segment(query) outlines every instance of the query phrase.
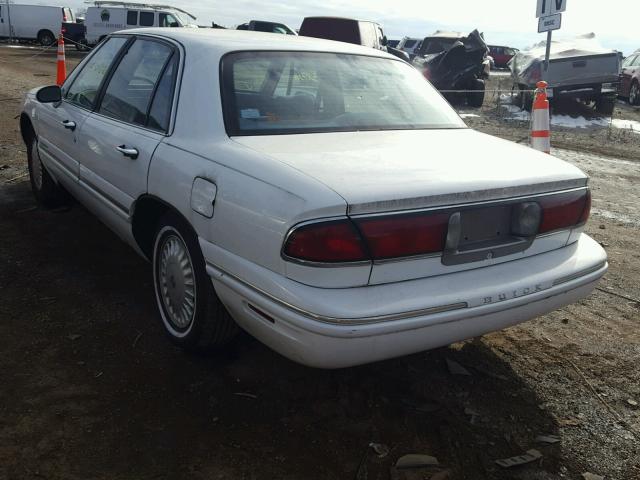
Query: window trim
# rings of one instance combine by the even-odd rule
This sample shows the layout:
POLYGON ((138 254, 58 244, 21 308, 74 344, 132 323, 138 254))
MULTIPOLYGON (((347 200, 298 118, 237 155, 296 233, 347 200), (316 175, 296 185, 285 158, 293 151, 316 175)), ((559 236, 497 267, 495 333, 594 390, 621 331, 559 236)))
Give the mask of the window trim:
POLYGON ((104 80, 99 91, 98 99, 92 113, 99 116, 121 124, 143 129, 153 133, 168 136, 172 133, 174 112, 175 112, 174 103, 176 99, 176 87, 178 83, 178 76, 181 72, 180 67, 180 53, 176 45, 164 38, 147 35, 126 35, 118 35, 116 36, 131 37, 130 41, 124 45, 122 50, 118 54, 116 60, 104 80), (103 114, 99 112, 108 85, 128 50, 138 39, 145 41, 153 41, 164 44, 170 48, 171 52, 161 70, 161 72, 154 86, 150 101, 147 108, 145 124, 132 123, 103 114), (155 98, 155 95, 161 78, 174 55, 178 55, 177 60, 176 76, 174 77, 171 94, 171 109, 169 115, 169 124, 166 130, 159 130, 148 127, 148 114, 155 98))
MULTIPOLYGON (((405 61, 395 56, 389 57, 375 54, 376 49, 371 49, 372 53, 350 53, 320 50, 265 50, 247 49, 227 52, 221 56, 218 67, 219 77, 219 90, 221 112, 226 134, 229 138, 251 136, 286 135, 322 133, 354 132, 350 126, 343 129, 307 129, 303 131, 278 130, 274 129, 270 130, 243 132, 237 124, 237 117, 232 113, 236 111, 235 101, 231 99, 232 95, 225 95, 225 86, 231 78, 232 73, 231 69, 224 69, 225 59, 229 56, 246 53, 258 53, 263 54, 267 53, 298 54, 305 53, 346 55, 373 58, 399 62, 404 65, 408 65, 405 61)), ((359 131, 380 131, 411 130, 398 128, 360 128, 359 131)), ((433 126, 428 130, 445 129, 469 129, 463 121, 463 126, 458 127, 444 126, 433 126)), ((434 87, 435 92, 445 99, 440 92, 434 87)))

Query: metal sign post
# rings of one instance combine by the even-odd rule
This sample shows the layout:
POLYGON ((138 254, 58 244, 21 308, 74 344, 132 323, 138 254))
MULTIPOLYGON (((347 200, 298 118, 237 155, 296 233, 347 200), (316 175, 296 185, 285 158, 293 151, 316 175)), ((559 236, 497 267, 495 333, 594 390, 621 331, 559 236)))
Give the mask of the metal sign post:
POLYGON ((552 38, 552 31, 561 28, 562 18, 562 12, 566 11, 567 0, 537 0, 537 6, 536 15, 539 20, 538 25, 538 33, 547 32, 546 50, 544 66, 545 79, 548 79, 547 74, 549 67, 549 63, 552 38))

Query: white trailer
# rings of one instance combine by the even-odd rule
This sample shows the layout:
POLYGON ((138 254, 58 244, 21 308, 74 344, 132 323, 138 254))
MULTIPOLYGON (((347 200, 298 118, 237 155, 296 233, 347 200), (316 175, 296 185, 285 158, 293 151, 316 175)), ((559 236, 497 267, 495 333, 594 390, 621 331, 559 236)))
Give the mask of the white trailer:
POLYGON ((60 33, 62 23, 75 21, 74 15, 71 8, 62 6, 48 6, 1 3, 0 8, 0 38, 7 38, 19 40, 35 40, 44 45, 50 45, 55 42, 57 37, 60 33))
POLYGON ((166 5, 147 4, 113 1, 96 1, 87 10, 85 19, 87 44, 93 45, 98 43, 109 34, 121 30, 144 27, 189 27, 198 28, 195 23, 196 17, 181 9, 166 5))

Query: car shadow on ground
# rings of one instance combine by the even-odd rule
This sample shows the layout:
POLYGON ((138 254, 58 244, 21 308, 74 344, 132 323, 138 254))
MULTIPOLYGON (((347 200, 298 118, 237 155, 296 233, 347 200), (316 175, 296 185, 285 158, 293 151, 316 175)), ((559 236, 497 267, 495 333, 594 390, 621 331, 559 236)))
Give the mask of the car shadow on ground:
POLYGON ((507 356, 478 340, 399 359, 348 369, 329 371, 306 368, 281 357, 245 334, 223 351, 207 356, 188 355, 169 344, 157 319, 148 265, 79 205, 51 210, 37 208, 25 183, 0 188, 0 296, 0 412, 0 477, 93 478, 261 478, 300 479, 429 478, 429 474, 449 469, 452 479, 518 478, 552 478, 559 467, 560 447, 535 445, 536 436, 557 434, 558 426, 532 388, 530 381, 511 369, 507 356), (399 456, 418 452, 438 457, 440 466, 424 470, 395 471, 392 467, 399 456), (543 460, 514 471, 505 471, 493 461, 525 452, 536 447, 544 454, 543 460), (381 458, 368 445, 372 442, 384 444, 391 450, 381 458), (459 366, 469 374, 452 374, 459 366))

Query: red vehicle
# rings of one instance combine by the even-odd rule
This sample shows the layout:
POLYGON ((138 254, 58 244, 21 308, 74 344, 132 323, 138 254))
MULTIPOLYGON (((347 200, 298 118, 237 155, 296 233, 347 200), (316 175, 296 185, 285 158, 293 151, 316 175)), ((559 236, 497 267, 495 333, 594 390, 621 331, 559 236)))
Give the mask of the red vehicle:
POLYGON ((640 105, 640 49, 625 59, 622 64, 620 77, 619 90, 619 95, 628 99, 630 105, 640 105))
POLYGON ((489 45, 489 54, 493 59, 495 68, 507 68, 509 62, 519 49, 503 46, 493 46, 489 45))

